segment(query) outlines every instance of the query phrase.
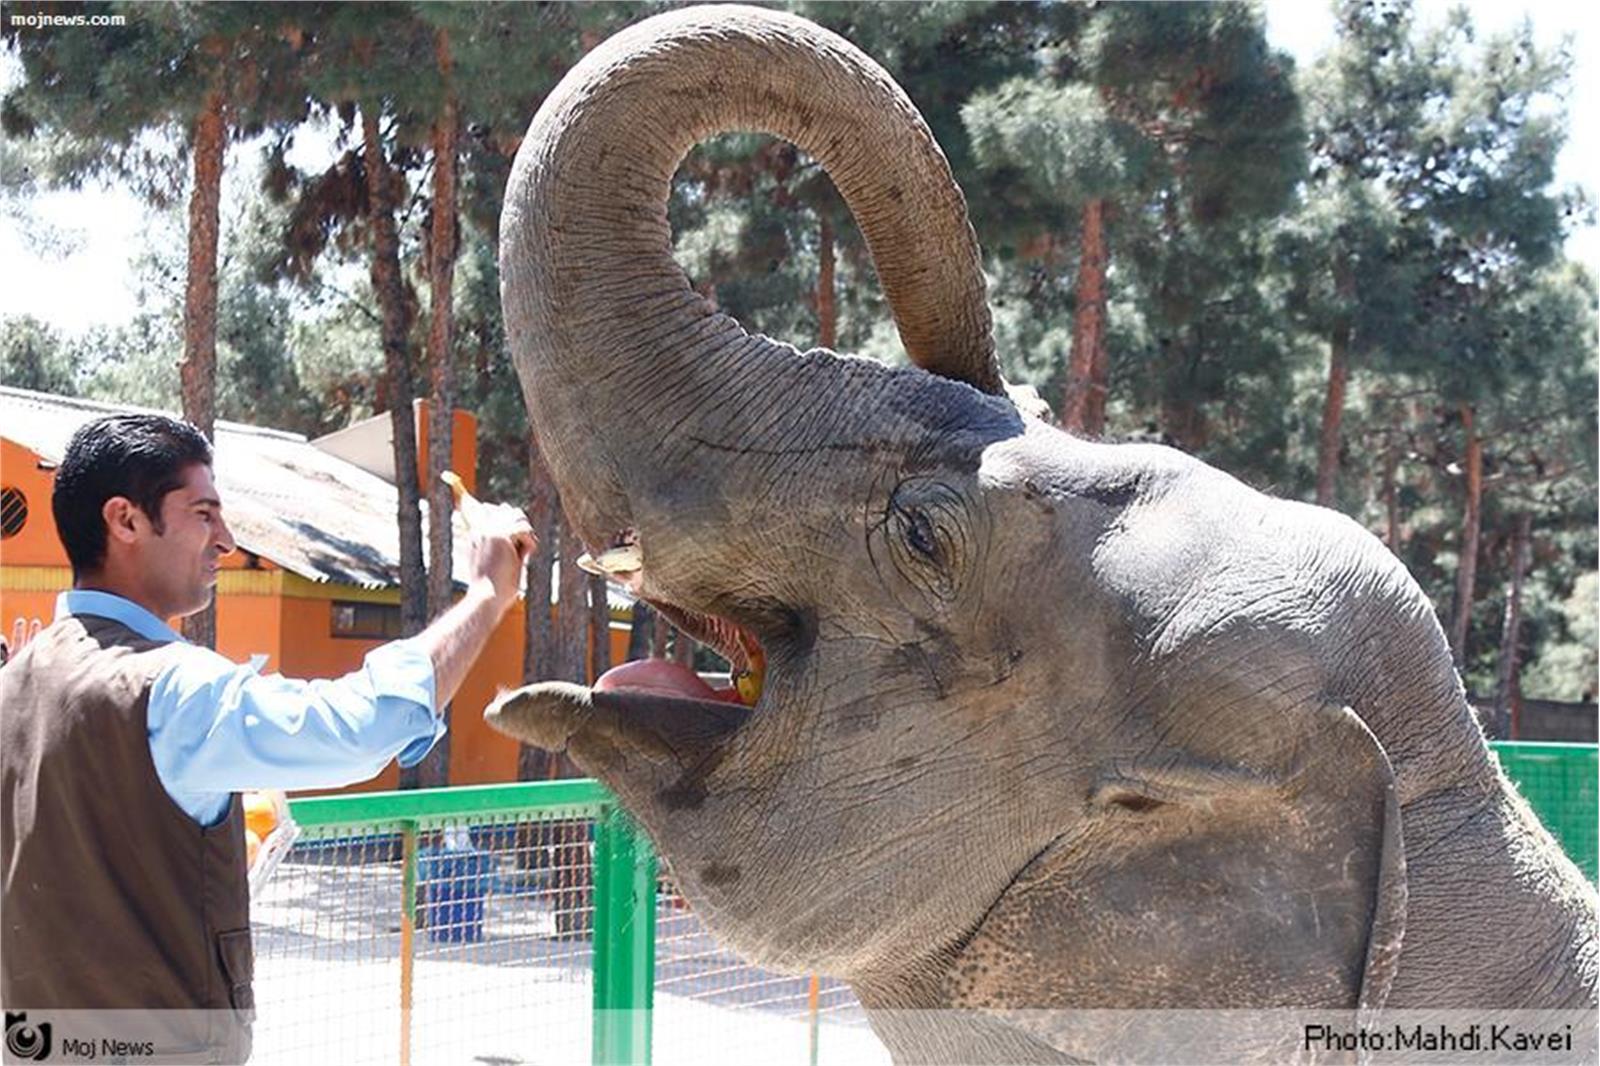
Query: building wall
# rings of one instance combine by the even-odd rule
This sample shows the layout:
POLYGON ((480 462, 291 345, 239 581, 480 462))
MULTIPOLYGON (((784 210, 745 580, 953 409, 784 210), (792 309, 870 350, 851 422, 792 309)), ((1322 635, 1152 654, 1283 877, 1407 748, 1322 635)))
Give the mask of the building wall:
MULTIPOLYGON (((264 672, 304 678, 334 678, 356 669, 380 640, 334 636, 331 611, 336 600, 398 604, 398 589, 371 590, 310 581, 282 570, 269 561, 240 550, 225 558, 218 586, 218 651, 237 662, 265 654, 264 672)), ((15 618, 52 620, 56 596, 71 585, 71 575, 48 509, 52 474, 39 468, 38 455, 0 437, 0 483, 21 489, 27 497, 30 517, 18 535, 0 540, 0 622, 8 638, 15 618)), ((450 780, 454 785, 515 781, 518 743, 488 728, 481 713, 500 689, 521 684, 524 614, 520 602, 507 612, 457 694, 452 714, 450 780)), ((336 791, 370 791, 396 788, 399 770, 393 763, 374 779, 336 791)), ((628 629, 614 623, 611 632, 613 662, 625 658, 628 629)), ((473 427, 458 420, 456 430, 470 433, 473 427)), ((467 470, 471 452, 459 456, 467 470)))
POLYGON ((0 540, 0 563, 10 566, 65 566, 65 555, 55 534, 55 528, 50 516, 50 501, 53 473, 39 468, 39 459, 36 454, 8 439, 0 437, 0 485, 21 491, 26 498, 29 517, 17 535, 0 540))
MULTIPOLYGON (((461 478, 468 491, 475 494, 477 490, 476 467, 476 417, 469 412, 458 409, 453 412, 451 428, 450 468, 461 478)), ((430 435, 429 420, 426 416, 427 405, 425 401, 417 400, 414 409, 417 443, 418 480, 425 497, 428 491, 427 466, 428 447, 430 435)))

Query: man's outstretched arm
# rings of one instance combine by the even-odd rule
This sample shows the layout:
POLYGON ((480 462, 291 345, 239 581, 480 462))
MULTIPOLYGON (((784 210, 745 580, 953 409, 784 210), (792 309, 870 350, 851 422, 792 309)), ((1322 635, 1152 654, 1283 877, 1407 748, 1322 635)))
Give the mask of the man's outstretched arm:
POLYGON ((395 756, 407 767, 421 760, 445 730, 437 713, 454 695, 504 613, 515 600, 524 558, 535 542, 520 511, 479 504, 471 517, 471 577, 466 595, 417 636, 373 649, 361 669, 336 680, 298 680, 260 674, 203 648, 188 649, 158 678, 152 688, 149 715, 152 758, 165 789, 196 821, 210 825, 225 814, 229 793, 246 789, 336 787, 373 777, 395 756))

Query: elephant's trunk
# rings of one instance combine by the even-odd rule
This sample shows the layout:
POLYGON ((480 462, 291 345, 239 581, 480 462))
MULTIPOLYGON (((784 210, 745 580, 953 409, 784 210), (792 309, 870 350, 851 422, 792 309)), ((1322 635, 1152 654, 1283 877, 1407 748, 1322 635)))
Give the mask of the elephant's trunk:
POLYGON ((548 97, 533 122, 513 168, 502 218, 502 295, 510 345, 540 441, 576 525, 590 541, 631 522, 632 464, 647 463, 656 486, 678 473, 661 465, 686 436, 734 450, 762 432, 752 397, 782 389, 790 406, 806 406, 838 371, 746 331, 696 293, 673 259, 667 207, 672 175, 691 146, 728 129, 771 132, 813 154, 828 171, 865 235, 907 352, 923 368, 1001 394, 977 241, 946 160, 910 101, 878 65, 843 39, 797 17, 757 8, 719 6, 684 9, 652 18, 619 33, 586 56, 548 97))

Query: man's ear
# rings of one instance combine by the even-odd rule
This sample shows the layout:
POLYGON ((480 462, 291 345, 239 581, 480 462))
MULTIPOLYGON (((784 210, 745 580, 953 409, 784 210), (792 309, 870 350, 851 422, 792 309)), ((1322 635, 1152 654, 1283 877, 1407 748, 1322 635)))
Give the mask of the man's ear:
POLYGON ((112 496, 106 500, 102 507, 102 515, 109 536, 121 542, 130 544, 137 540, 140 530, 150 528, 151 524, 148 518, 132 500, 123 496, 112 496))

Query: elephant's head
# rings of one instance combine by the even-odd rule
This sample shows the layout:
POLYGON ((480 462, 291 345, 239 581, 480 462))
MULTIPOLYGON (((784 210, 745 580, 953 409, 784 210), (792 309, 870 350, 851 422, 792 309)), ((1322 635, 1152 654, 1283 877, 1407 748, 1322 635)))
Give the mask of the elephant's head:
MULTIPOLYGON (((792 15, 733 6, 678 10, 635 25, 585 56, 539 110, 517 159, 503 215, 504 317, 534 427, 570 518, 591 552, 641 595, 740 667, 764 665, 764 689, 752 708, 695 697, 689 687, 533 685, 490 709, 499 729, 571 755, 620 794, 711 926, 752 960, 846 976, 874 1002, 1122 1005, 1228 1001, 1270 982, 1272 1001, 1335 1006, 1382 1000, 1403 913, 1404 881, 1389 760, 1328 670, 1317 636, 1337 605, 1299 604, 1294 566, 1315 554, 1277 504, 1167 449, 1079 441, 1018 409, 996 370, 978 246, 945 159, 914 107, 882 69, 842 39, 792 15), (865 234, 913 369, 754 337, 698 296, 673 260, 666 207, 673 171, 697 140, 730 129, 773 132, 823 163, 865 234), (1218 594, 1239 612, 1206 607, 1207 580, 1218 594)), ((1324 561, 1374 600, 1400 592, 1391 566, 1367 573, 1367 547, 1324 561)), ((1351 543, 1354 533, 1329 516, 1315 530, 1351 543)))

